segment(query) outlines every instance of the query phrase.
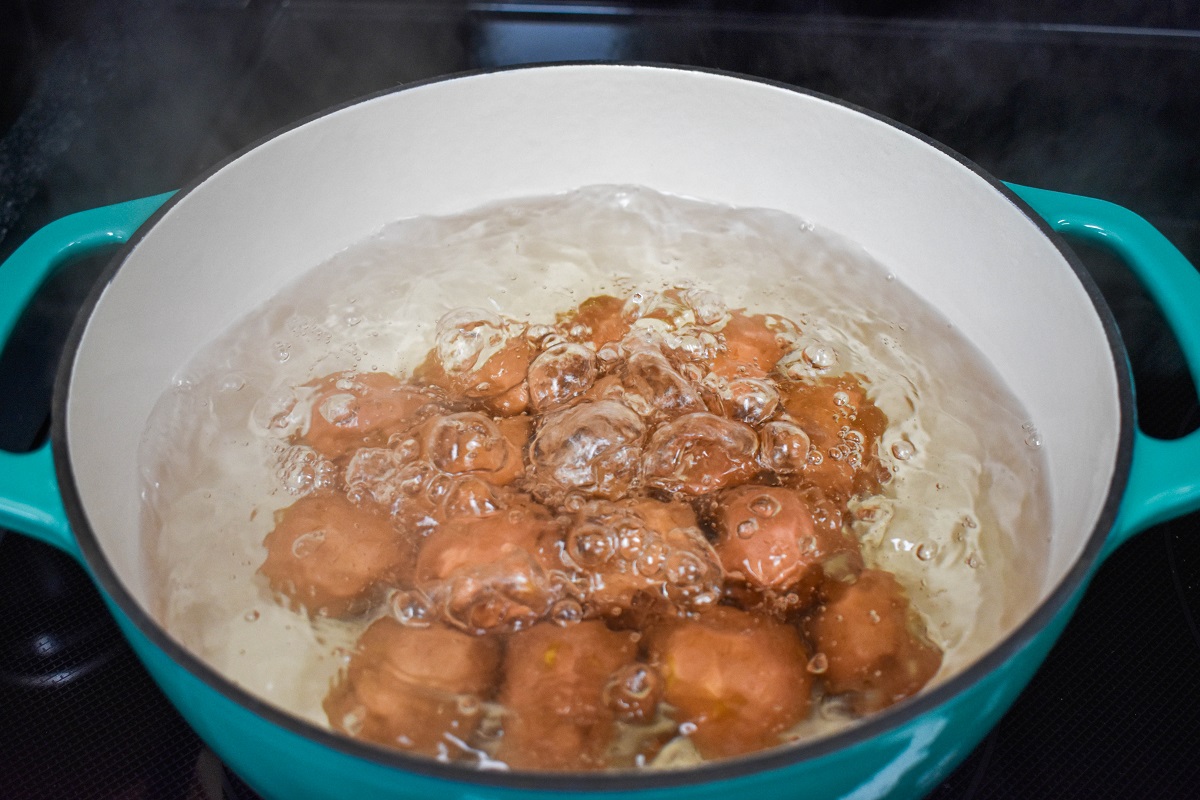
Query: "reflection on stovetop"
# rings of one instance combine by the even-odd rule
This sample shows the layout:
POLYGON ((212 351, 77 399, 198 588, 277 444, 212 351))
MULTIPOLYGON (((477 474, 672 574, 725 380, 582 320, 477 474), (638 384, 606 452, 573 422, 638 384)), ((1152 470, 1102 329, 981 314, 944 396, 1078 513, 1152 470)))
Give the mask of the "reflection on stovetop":
MULTIPOLYGON (((1194 261, 1200 259, 1200 12, 1182 4, 969 3, 953 0, 810 0, 806 2, 712 2, 594 3, 330 2, 49 0, 17 4, 0 29, 33 31, 11 49, 0 35, 4 58, 22 58, 0 108, 0 258, 45 222, 72 211, 174 188, 278 126, 354 97, 400 83, 468 69, 540 60, 613 59, 672 62, 739 71, 826 92, 897 119, 953 147, 1004 179, 1114 199, 1146 215, 1194 261), (72 24, 46 22, 47 8, 72 11, 72 24)), ((937 798, 1191 797, 1200 778, 1200 693, 1194 689, 1200 662, 1200 522, 1195 515, 1138 536, 1103 567, 1049 660, 995 731, 933 796, 937 798)), ((10 534, 0 536, 0 798, 253 798, 171 709, 125 645, 82 570, 61 553, 10 534)), ((1131 352, 1142 423, 1153 435, 1174 436, 1200 425, 1195 393, 1173 339, 1145 295, 1119 266, 1095 251, 1079 251, 1106 294, 1131 352)), ((45 289, 0 362, 0 448, 24 450, 43 434, 57 344, 103 262, 79 263, 45 289)))

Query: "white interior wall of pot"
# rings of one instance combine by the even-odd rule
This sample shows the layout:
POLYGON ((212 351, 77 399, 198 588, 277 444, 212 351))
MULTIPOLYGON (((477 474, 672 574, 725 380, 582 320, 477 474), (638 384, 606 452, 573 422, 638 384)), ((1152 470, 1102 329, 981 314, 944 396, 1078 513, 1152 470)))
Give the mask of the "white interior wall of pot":
POLYGON ((138 594, 143 591, 138 536, 137 448, 149 413, 173 374, 204 344, 291 279, 399 217, 456 212, 505 197, 551 194, 597 183, 639 184, 670 193, 743 206, 767 206, 795 214, 856 241, 938 309, 983 351, 1036 420, 1050 464, 1056 521, 1047 590, 1069 569, 1095 525, 1112 476, 1121 416, 1112 356, 1090 298, 1052 242, 999 191, 949 155, 886 123, 840 105, 775 86, 706 73, 646 67, 578 66, 500 72, 419 86, 348 107, 282 134, 221 169, 177 202, 133 250, 98 304, 77 355, 66 422, 71 465, 86 512, 120 578, 138 594))

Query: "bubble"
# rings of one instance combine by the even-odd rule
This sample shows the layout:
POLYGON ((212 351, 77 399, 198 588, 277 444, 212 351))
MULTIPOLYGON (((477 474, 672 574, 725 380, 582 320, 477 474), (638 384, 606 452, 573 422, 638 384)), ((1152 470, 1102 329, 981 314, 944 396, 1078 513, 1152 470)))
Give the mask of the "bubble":
POLYGON ((678 587, 694 586, 700 583, 707 573, 707 566, 702 559, 690 552, 675 550, 668 555, 665 564, 667 581, 678 587))
POLYGON ((621 314, 624 319, 631 321, 637 320, 643 317, 650 308, 657 295, 655 292, 635 291, 629 295, 622 309, 621 314))
POLYGON ((414 461, 420 454, 420 444, 417 439, 404 435, 397 436, 395 435, 388 440, 395 458, 398 462, 403 463, 414 461))
POLYGON ((684 292, 683 299, 691 308, 699 324, 713 326, 725 321, 729 314, 725 303, 717 293, 707 290, 696 289, 692 288, 684 292))
POLYGON ((430 625, 434 615, 430 602, 424 593, 417 590, 396 590, 390 598, 390 608, 392 616, 404 626, 423 628, 430 625))
POLYGON ((773 497, 768 494, 763 494, 751 501, 749 506, 751 511, 756 515, 763 518, 770 518, 775 516, 781 509, 781 504, 773 497))
POLYGON ((835 406, 842 407, 849 405, 850 401, 849 395, 843 391, 836 391, 833 396, 833 401, 835 406))
POLYGON ((223 378, 219 385, 218 390, 222 392, 235 392, 244 388, 246 382, 244 377, 236 373, 230 373, 223 378))
POLYGON ((301 403, 301 391, 291 387, 281 387, 265 395, 256 403, 251 413, 253 424, 258 428, 276 435, 282 435, 302 425, 306 418, 306 410, 301 403))
POLYGON ((535 325, 531 325, 526 329, 525 336, 530 343, 540 346, 544 346, 544 340, 555 332, 552 326, 541 324, 535 325))
POLYGON ((482 704, 479 698, 474 695, 468 694, 461 694, 456 699, 456 706, 459 713, 466 716, 474 716, 480 713, 482 709, 482 704))
POLYGON ((780 400, 779 392, 770 381, 752 378, 738 378, 729 382, 728 387, 733 416, 745 423, 755 425, 768 419, 778 407, 780 400))
POLYGON ((321 488, 327 488, 333 484, 336 470, 333 464, 319 455, 315 450, 306 446, 291 446, 286 449, 280 461, 277 473, 286 491, 295 496, 301 497, 321 488))
POLYGON ((899 460, 904 461, 908 460, 915 455, 915 448, 911 443, 906 440, 900 440, 892 445, 891 450, 894 457, 899 460))
POLYGON ((1035 431, 1026 436, 1024 440, 1025 444, 1032 449, 1037 449, 1041 447, 1042 441, 1040 434, 1035 431))
POLYGON ((485 517, 497 513, 501 507, 491 485, 477 477, 466 477, 455 482, 446 499, 445 505, 448 514, 452 516, 462 516, 485 517))
POLYGON ((248 622, 252 622, 257 621, 260 617, 260 613, 257 609, 253 609, 245 613, 244 620, 248 622))
POLYGON ((353 426, 357 420, 358 400, 353 394, 345 393, 337 393, 326 396, 317 408, 318 412, 325 420, 334 425, 343 426, 353 426))
POLYGON ((807 434, 793 422, 781 420, 765 424, 759 431, 760 448, 758 458, 760 463, 766 468, 782 474, 792 474, 802 471, 808 462, 811 443, 807 434))
POLYGON ((811 657, 808 662, 806 668, 811 674, 819 675, 825 673, 828 668, 828 657, 823 653, 818 652, 811 657))
POLYGON ((368 494, 375 502, 388 506, 395 500, 400 488, 400 465, 392 450, 384 448, 359 448, 346 466, 345 480, 349 494, 356 495, 351 499, 364 500, 368 494))
POLYGON ((655 541, 647 544, 635 565, 636 572, 646 578, 655 579, 661 575, 665 567, 666 557, 666 548, 662 543, 655 541))
POLYGON ((509 458, 509 447, 498 426, 491 419, 477 412, 462 412, 442 417, 433 423, 426 436, 426 450, 431 461, 439 470, 454 474, 473 471, 494 472, 504 467, 509 458))
POLYGON ((826 370, 833 367, 837 362, 836 353, 832 347, 820 342, 814 342, 807 345, 801 352, 804 361, 817 370, 826 370))
POLYGON ((276 361, 280 363, 286 363, 290 358, 290 346, 288 343, 280 342, 273 343, 273 356, 276 361))
POLYGON ((679 733, 684 736, 689 736, 697 730, 698 726, 693 722, 684 722, 679 725, 678 728, 679 733))
POLYGON ((582 606, 577 600, 570 598, 565 598, 556 602, 550 609, 549 618, 558 625, 565 626, 580 622, 584 616, 584 610, 582 606))
POLYGON ((535 478, 534 493, 544 499, 575 491, 612 499, 624 496, 638 479, 645 425, 632 410, 614 400, 603 400, 592 403, 585 403, 553 413, 546 417, 530 448, 531 460, 535 478))
POLYGON ((596 354, 583 345, 575 343, 563 343, 550 348, 539 354, 529 366, 528 381, 530 400, 534 408, 540 412, 553 409, 586 392, 594 382, 598 372, 596 354))
POLYGON ((581 567, 587 569, 601 566, 611 559, 616 549, 613 539, 609 532, 595 526, 588 525, 579 527, 569 532, 567 540, 567 554, 581 567))
POLYGON ((936 547, 922 543, 916 549, 915 554, 918 559, 925 562, 932 560, 936 555, 936 547))
POLYGON ((435 347, 438 358, 444 370, 449 374, 467 372, 484 363, 492 353, 499 349, 505 342, 504 325, 499 315, 484 309, 474 308, 459 308, 445 314, 436 324, 435 347))
POLYGON ((968 556, 966 560, 966 564, 969 568, 974 569, 978 567, 980 563, 978 556, 973 553, 968 556))
POLYGON ((655 349, 640 349, 630 354, 624 368, 623 383, 627 392, 627 402, 637 397, 645 404, 638 411, 643 416, 658 420, 673 419, 687 413, 707 410, 696 388, 674 368, 661 352, 655 349))
POLYGON ((735 530, 738 537, 744 539, 750 539, 758 530, 758 523, 752 519, 747 519, 738 523, 735 530))
POLYGON ((759 448, 754 430, 745 424, 707 413, 691 413, 659 428, 649 442, 643 464, 643 475, 647 484, 665 491, 696 495, 708 493, 750 475, 755 469, 754 460, 759 448))
POLYGON ((317 551, 325 541, 326 535, 323 530, 317 530, 303 534, 295 539, 291 547, 291 551, 294 557, 301 559, 308 557, 317 551))
POLYGON ((619 344, 615 343, 606 343, 597 352, 597 358, 599 362, 607 366, 617 363, 625 357, 625 353, 619 344))
POLYGON ((637 559, 641 554, 649 537, 648 533, 636 527, 627 527, 617 533, 617 552, 621 558, 631 562, 637 559))
POLYGON ((620 668, 611 677, 604 691, 605 702, 618 718, 626 722, 643 722, 653 717, 664 689, 663 677, 651 666, 639 663, 633 663, 620 668))

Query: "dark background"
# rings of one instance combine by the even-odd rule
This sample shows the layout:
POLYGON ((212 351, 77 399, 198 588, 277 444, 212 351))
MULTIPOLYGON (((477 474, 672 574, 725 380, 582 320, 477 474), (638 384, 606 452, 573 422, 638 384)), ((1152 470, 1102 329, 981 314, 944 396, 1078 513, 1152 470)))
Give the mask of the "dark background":
MULTIPOLYGON (((1081 7, 1076 3, 985 0, 812 0, 808 2, 488 3, 283 0, 10 0, 0 5, 0 259, 42 225, 70 212, 178 188, 229 154, 283 125, 350 98, 413 80, 488 66, 575 59, 656 61, 714 67, 775 79, 827 93, 885 114, 949 145, 1002 179, 1114 200, 1146 216, 1196 264, 1200 259, 1200 3, 1124 0, 1081 7)), ((1200 795, 1200 518, 1194 515, 1139 535, 1106 563, 1047 663, 1001 724, 932 798, 1192 798, 1200 795)), ((191 733, 141 671, 79 567, 51 548, 0 531, 0 798, 202 799, 252 796, 191 733)), ((0 360, 0 448, 26 450, 43 434, 58 344, 104 260, 94 259, 69 266, 45 287, 0 360)), ((1138 286, 1111 259, 1080 246, 1080 255, 1105 292, 1131 352, 1143 427, 1155 435, 1173 437, 1200 424, 1195 393, 1173 339, 1138 286)))

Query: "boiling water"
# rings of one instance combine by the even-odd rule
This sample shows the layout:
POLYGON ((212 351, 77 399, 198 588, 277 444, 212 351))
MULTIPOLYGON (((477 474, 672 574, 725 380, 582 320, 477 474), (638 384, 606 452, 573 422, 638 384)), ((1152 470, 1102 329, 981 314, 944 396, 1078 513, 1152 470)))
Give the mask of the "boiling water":
MULTIPOLYGON (((896 574, 946 656, 934 684, 966 666, 1022 621, 1040 595, 1051 520, 1037 430, 978 353, 939 315, 853 244, 779 211, 731 209, 628 187, 593 187, 562 196, 499 203, 459 216, 399 221, 306 274, 188 363, 155 409, 143 444, 144 532, 152 574, 161 576, 152 609, 166 629, 217 670, 253 693, 319 725, 328 724, 320 703, 367 622, 309 618, 277 604, 258 570, 275 513, 312 487, 312 467, 286 439, 306 423, 304 405, 295 388, 329 373, 350 369, 408 374, 433 345, 437 320, 453 308, 479 307, 532 324, 548 323, 589 296, 687 286, 714 291, 731 308, 787 316, 801 328, 799 347, 824 367, 823 374, 860 373, 890 424, 880 442, 880 459, 894 474, 880 495, 852 502, 853 525, 868 563, 896 574)), ((817 734, 843 723, 839 714, 816 715, 795 733, 817 734)))

